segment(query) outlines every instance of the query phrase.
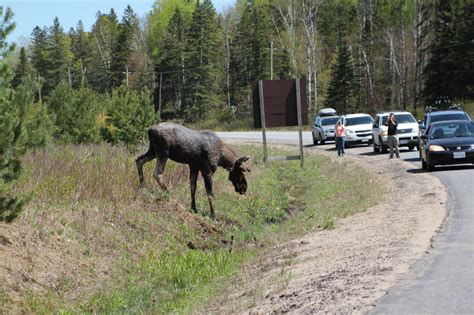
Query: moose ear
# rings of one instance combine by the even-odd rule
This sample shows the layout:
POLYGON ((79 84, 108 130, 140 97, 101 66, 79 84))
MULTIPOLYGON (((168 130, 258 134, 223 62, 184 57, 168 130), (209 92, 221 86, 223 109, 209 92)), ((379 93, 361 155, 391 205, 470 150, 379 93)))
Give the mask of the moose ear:
POLYGON ((244 157, 240 157, 235 163, 235 166, 237 166, 244 172, 249 172, 251 171, 248 167, 243 164, 251 158, 248 156, 242 156, 244 157))

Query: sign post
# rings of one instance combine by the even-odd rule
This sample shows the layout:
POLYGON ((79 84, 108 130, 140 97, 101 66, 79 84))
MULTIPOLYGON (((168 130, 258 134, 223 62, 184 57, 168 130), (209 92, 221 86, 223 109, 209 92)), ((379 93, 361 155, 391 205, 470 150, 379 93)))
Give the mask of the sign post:
POLYGON ((264 160, 265 166, 268 162, 268 156, 266 138, 266 131, 265 118, 264 101, 263 84, 262 80, 258 80, 259 98, 260 108, 261 120, 262 134, 263 144, 264 156, 264 160))
POLYGON ((300 156, 300 161, 301 169, 305 168, 304 167, 304 158, 302 130, 302 122, 301 105, 300 84, 300 79, 296 79, 296 96, 297 114, 298 118, 299 136, 300 156))

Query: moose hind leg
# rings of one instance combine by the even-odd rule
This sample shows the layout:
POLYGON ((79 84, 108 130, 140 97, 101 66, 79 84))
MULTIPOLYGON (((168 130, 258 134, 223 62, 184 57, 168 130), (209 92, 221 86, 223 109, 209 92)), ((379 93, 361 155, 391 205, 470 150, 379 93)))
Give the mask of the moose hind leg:
POLYGON ((164 191, 167 191, 168 189, 165 184, 163 178, 163 174, 167 161, 168 157, 158 156, 157 161, 157 163, 153 174, 155 178, 160 186, 164 191))
POLYGON ((203 174, 204 181, 207 194, 210 208, 210 215, 213 220, 215 219, 215 213, 213 205, 213 202, 214 198, 213 189, 212 174, 207 174, 205 175, 203 174))
POLYGON ((143 185, 144 185, 145 181, 144 180, 143 169, 143 165, 148 162, 155 158, 155 154, 154 151, 150 148, 146 153, 140 156, 135 160, 136 162, 139 178, 140 184, 143 185))
POLYGON ((190 169, 190 180, 191 200, 191 207, 194 212, 197 212, 196 207, 195 197, 197 185, 197 180, 199 172, 199 170, 191 168, 190 169))

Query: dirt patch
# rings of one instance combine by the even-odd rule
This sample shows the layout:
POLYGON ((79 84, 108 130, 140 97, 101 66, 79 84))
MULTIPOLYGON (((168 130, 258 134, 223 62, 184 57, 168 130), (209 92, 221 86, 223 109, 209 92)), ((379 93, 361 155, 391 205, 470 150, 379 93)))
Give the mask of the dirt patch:
MULTIPOLYGON (((333 163, 352 163, 357 167, 368 167, 377 173, 380 179, 381 193, 381 203, 365 212, 338 220, 335 229, 315 232, 280 246, 271 250, 255 264, 248 267, 244 274, 229 290, 230 294, 223 294, 224 298, 219 298, 204 311, 214 313, 245 313, 249 314, 272 313, 366 313, 372 309, 376 300, 385 294, 394 284, 405 276, 410 266, 430 248, 431 237, 436 233, 445 218, 446 210, 447 190, 437 178, 427 173, 407 171, 414 168, 413 164, 396 159, 389 160, 387 155, 358 154, 368 151, 365 149, 354 148, 342 159, 336 158, 334 152, 318 150, 319 154, 330 155, 333 163)), ((312 149, 306 153, 315 153, 312 149)))

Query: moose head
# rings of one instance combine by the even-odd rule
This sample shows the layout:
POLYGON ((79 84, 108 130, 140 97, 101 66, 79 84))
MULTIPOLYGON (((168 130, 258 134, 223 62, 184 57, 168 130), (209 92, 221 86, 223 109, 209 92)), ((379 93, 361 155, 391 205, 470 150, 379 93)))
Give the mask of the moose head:
POLYGON ((237 192, 242 195, 246 193, 247 189, 247 182, 245 177, 244 172, 250 172, 250 170, 244 163, 251 157, 247 156, 246 156, 238 158, 229 172, 229 179, 233 184, 236 192, 237 192))

